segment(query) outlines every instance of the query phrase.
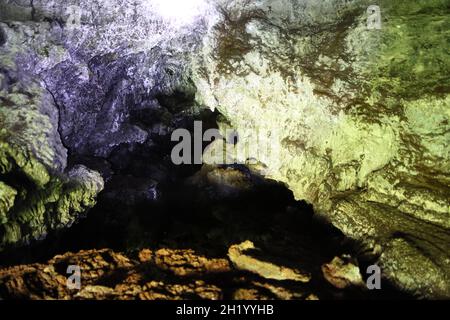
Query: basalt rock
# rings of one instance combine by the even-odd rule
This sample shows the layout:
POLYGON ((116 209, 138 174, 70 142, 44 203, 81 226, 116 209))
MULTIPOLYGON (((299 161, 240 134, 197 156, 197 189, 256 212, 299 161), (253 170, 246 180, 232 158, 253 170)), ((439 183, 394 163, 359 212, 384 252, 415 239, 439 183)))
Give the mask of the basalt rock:
POLYGON ((41 89, 35 84, 30 84, 29 88, 25 83, 17 82, 14 74, 10 72, 8 76, 9 87, 2 90, 0 97, 0 121, 1 125, 0 142, 0 250, 6 247, 27 243, 37 239, 42 239, 49 231, 63 228, 69 226, 79 218, 86 210, 95 204, 95 197, 103 188, 103 179, 98 173, 83 166, 76 166, 65 172, 66 160, 66 150, 62 144, 57 131, 57 111, 48 93, 41 89))
POLYGON ((236 1, 224 3, 222 19, 204 41, 203 55, 198 60, 196 81, 198 102, 220 111, 227 120, 220 127, 232 127, 240 133, 238 145, 249 143, 259 131, 273 140, 274 153, 254 152, 236 159, 242 163, 255 158, 260 162, 260 172, 266 177, 283 182, 293 191, 296 198, 313 204, 316 212, 330 221, 346 235, 360 244, 362 257, 381 266, 383 277, 392 280, 399 288, 421 296, 437 298, 450 297, 450 187, 449 127, 450 107, 450 60, 446 49, 449 44, 449 1, 378 1, 381 11, 381 29, 369 28, 367 10, 372 1, 340 1, 274 0, 255 3, 236 1))
POLYGON ((229 258, 233 263, 235 267, 241 270, 246 270, 258 274, 267 279, 286 280, 305 282, 309 282, 311 279, 310 275, 297 269, 294 269, 276 265, 272 263, 258 260, 259 259, 252 256, 251 251, 256 251, 257 250, 251 241, 247 241, 240 244, 231 246, 228 253, 229 258))
MULTIPOLYGON (((116 0, 74 0, 58 3, 43 0, 25 1, 0 1, 0 249, 44 237, 49 231, 71 225, 92 206, 105 181, 112 181, 104 198, 114 198, 120 188, 120 177, 126 177, 124 198, 134 203, 158 201, 166 181, 177 181, 170 160, 170 133, 204 108, 219 110, 225 120, 218 124, 223 131, 230 126, 240 133, 235 149, 255 137, 255 132, 272 133, 269 138, 278 149, 274 153, 252 154, 239 160, 267 178, 283 182, 297 198, 312 203, 317 214, 332 223, 359 246, 361 260, 381 265, 383 277, 404 290, 422 297, 437 298, 450 296, 450 209, 449 104, 449 0, 381 1, 381 30, 368 28, 367 9, 372 0, 265 0, 256 2, 244 0, 215 0, 192 22, 181 26, 167 20, 146 1, 116 0)), ((223 198, 233 196, 237 185, 247 184, 246 177, 229 169, 225 189, 216 188, 218 169, 210 173, 208 179, 213 181, 213 194, 223 198)), ((94 287, 86 291, 86 296, 111 295, 107 288, 94 287)))
POLYGON ((352 286, 362 286, 366 285, 363 281, 360 271, 359 267, 356 265, 354 263, 347 255, 343 257, 336 257, 330 262, 322 266, 322 271, 325 278, 329 283, 338 288, 344 288, 352 286))
POLYGON ((146 1, 71 1, 63 3, 48 1, 11 1, 1 0, 0 5, 0 219, 0 250, 13 246, 44 238, 48 232, 72 225, 95 204, 97 195, 114 174, 119 173, 108 189, 109 195, 116 193, 126 184, 130 187, 121 196, 129 202, 136 203, 155 200, 160 190, 156 188, 157 181, 168 180, 167 155, 170 151, 170 132, 175 128, 183 125, 183 116, 194 113, 193 99, 195 88, 190 80, 187 61, 207 26, 201 22, 183 29, 175 29, 161 18, 146 1), (129 182, 113 188, 121 178, 126 176, 129 182))
POLYGON ((88 299, 147 300, 169 300, 204 299, 208 300, 229 299, 310 299, 316 296, 304 289, 287 284, 268 282, 265 278, 248 276, 238 271, 232 269, 228 260, 224 258, 210 258, 202 256, 190 250, 177 250, 163 249, 156 251, 145 249, 140 252, 137 259, 132 259, 123 254, 108 249, 77 252, 56 256, 45 264, 22 265, 0 270, 0 299, 45 299, 84 300, 88 299), (81 280, 79 289, 72 289, 67 286, 69 274, 67 272, 69 264, 81 267, 81 280))

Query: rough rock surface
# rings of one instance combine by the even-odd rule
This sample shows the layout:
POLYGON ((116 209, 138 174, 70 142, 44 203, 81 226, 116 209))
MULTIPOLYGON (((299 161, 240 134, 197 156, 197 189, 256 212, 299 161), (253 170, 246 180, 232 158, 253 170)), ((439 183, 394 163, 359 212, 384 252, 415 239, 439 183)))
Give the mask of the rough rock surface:
POLYGON ((146 1, 80 1, 76 0, 59 3, 52 1, 18 1, 0 0, 0 225, 0 250, 44 238, 49 231, 69 226, 95 204, 95 198, 114 173, 122 170, 130 161, 146 163, 134 169, 134 176, 128 172, 117 175, 115 181, 121 181, 120 198, 112 183, 106 196, 135 203, 146 200, 152 201, 159 196, 158 184, 152 178, 167 179, 167 168, 160 168, 161 159, 137 159, 136 154, 161 154, 161 158, 166 157, 165 151, 159 151, 161 137, 170 136, 170 130, 183 125, 183 116, 191 111, 189 101, 194 89, 190 80, 187 59, 207 27, 205 23, 183 26, 173 26, 156 13, 153 5, 146 1))
POLYGON ((14 72, 10 71, 8 75, 9 88, 0 91, 0 250, 9 246, 26 243, 36 239, 42 239, 49 231, 69 226, 89 208, 95 204, 95 197, 103 188, 103 179, 98 173, 80 165, 72 168, 64 173, 66 162, 66 151, 61 143, 57 130, 57 111, 47 93, 33 84, 29 87, 15 79, 14 72))
POLYGON ((322 271, 325 279, 333 285, 338 288, 345 288, 351 286, 364 286, 365 284, 361 276, 360 269, 348 258, 350 257, 336 257, 329 263, 322 265, 322 271))
POLYGON ((281 298, 291 293, 287 289, 279 288, 268 283, 264 283, 264 279, 244 280, 239 280, 240 275, 231 269, 229 262, 225 259, 210 259, 200 256, 189 250, 172 250, 162 249, 155 252, 148 250, 144 250, 139 253, 139 261, 132 260, 124 255, 107 249, 95 251, 85 251, 74 254, 69 253, 61 256, 57 256, 45 264, 38 264, 27 266, 19 266, 0 271, 0 297, 5 298, 54 299, 141 299, 146 300, 171 299, 205 299, 214 300, 223 299, 226 294, 240 298, 281 298), (82 269, 82 286, 80 290, 71 290, 67 288, 67 275, 66 271, 68 265, 79 265, 82 269), (227 283, 220 283, 221 278, 230 285, 234 284, 237 288, 226 288, 227 283))
POLYGON ((281 267, 269 262, 261 261, 251 255, 249 251, 256 250, 255 246, 251 241, 247 241, 240 244, 231 246, 228 253, 229 258, 237 269, 250 271, 268 279, 285 280, 304 282, 309 282, 311 279, 310 275, 297 269, 294 269, 285 267, 281 267))
POLYGON ((76 254, 66 254, 62 256, 58 256, 48 262, 48 266, 40 265, 35 265, 28 268, 16 267, 6 271, 2 276, 3 288, 9 294, 15 295, 23 293, 25 297, 41 299, 115 299, 188 299, 199 298, 216 300, 220 298, 222 293, 220 289, 213 284, 200 280, 204 274, 225 273, 231 271, 228 262, 223 259, 206 259, 205 257, 197 256, 191 251, 162 250, 154 252, 146 249, 139 253, 139 261, 134 261, 122 254, 109 250, 87 251, 76 254), (83 287, 78 291, 68 290, 66 285, 67 277, 66 271, 68 265, 79 265, 82 269, 83 287), (38 288, 35 293, 26 281, 19 281, 14 276, 18 275, 26 279, 33 273, 36 280, 47 279, 43 288, 38 288), (198 277, 197 281, 183 281, 183 278, 198 277), (13 276, 14 280, 9 277, 13 276))
POLYGON ((318 299, 309 290, 292 284, 269 281, 262 277, 254 277, 232 269, 228 260, 223 258, 208 258, 201 256, 190 250, 180 250, 162 249, 155 251, 146 249, 141 251, 135 261, 123 254, 105 249, 99 250, 83 251, 75 254, 69 253, 55 257, 47 263, 13 267, 0 270, 0 299, 73 299, 77 300, 90 299, 131 299, 154 300, 201 299, 216 300, 225 298, 232 299, 318 299), (82 282, 79 291, 67 288, 67 269, 68 265, 78 265, 81 269, 82 282))
MULTIPOLYGON (((55 265, 55 260, 61 261, 61 257, 51 258, 59 253, 78 252, 63 255, 65 264, 58 268, 59 276, 52 272, 50 277, 64 279, 67 265, 79 265, 89 281, 82 281, 82 286, 90 285, 82 294, 86 299, 103 298, 139 298, 138 293, 145 292, 148 299, 178 298, 195 299, 203 297, 191 292, 198 287, 197 281, 203 281, 202 288, 212 285, 220 289, 206 299, 349 299, 405 298, 402 293, 389 287, 388 283, 383 280, 383 291, 368 291, 365 286, 355 286, 351 283, 344 289, 335 288, 332 281, 324 277, 321 267, 337 256, 356 257, 357 252, 347 245, 342 234, 330 226, 325 226, 314 219, 312 212, 302 204, 294 200, 292 194, 283 186, 253 177, 244 170, 224 170, 220 168, 204 169, 186 182, 187 186, 179 188, 184 192, 183 197, 177 197, 171 210, 178 214, 170 218, 157 238, 149 229, 154 221, 153 214, 149 224, 135 216, 133 227, 122 224, 122 229, 111 234, 112 240, 108 241, 108 236, 101 221, 91 220, 93 214, 65 232, 63 239, 50 237, 32 246, 13 251, 16 257, 0 255, 0 298, 2 295, 2 283, 9 283, 13 276, 25 278, 26 288, 9 285, 4 298, 16 297, 23 291, 22 297, 44 297, 39 286, 31 287, 33 283, 40 282, 41 273, 32 273, 27 276, 16 273, 17 265, 30 267, 55 265), (115 270, 115 259, 109 257, 120 253, 135 266, 128 271, 141 279, 135 293, 131 296, 124 295, 124 288, 130 288, 130 282, 123 277, 121 271, 115 270), (101 265, 103 270, 111 270, 111 276, 95 280, 90 278, 92 266, 101 265), (99 250, 91 250, 109 244, 121 249, 108 250, 102 259, 98 258, 99 250), (229 183, 224 193, 222 184, 207 184, 212 176, 215 181, 220 176, 229 183), (142 284, 153 281, 152 285, 159 294, 145 291, 142 284), (141 245, 137 248, 130 245, 130 237, 136 237, 141 245), (118 245, 117 241, 126 242, 125 246, 118 245), (36 255, 41 251, 44 255, 36 255)), ((349 273, 336 267, 335 278, 347 278, 349 273)), ((360 270, 355 264, 351 271, 353 278, 360 270)), ((75 296, 78 292, 71 292, 69 298, 80 298, 75 296)))
POLYGON ((296 198, 313 204, 316 212, 324 216, 349 237, 363 244, 367 256, 381 265, 384 277, 393 280, 400 288, 421 296, 450 297, 450 155, 450 84, 449 80, 450 60, 447 50, 449 44, 449 1, 378 1, 382 14, 382 30, 367 29, 367 9, 372 1, 335 1, 279 0, 254 3, 247 1, 232 1, 225 6, 223 19, 204 42, 203 57, 199 59, 196 80, 198 101, 212 108, 216 108, 228 119, 221 127, 233 127, 240 133, 240 144, 246 145, 258 131, 272 136, 273 153, 257 152, 235 156, 242 164, 254 158, 263 164, 258 166, 265 176, 285 183, 293 191, 296 198))
POLYGON ((0 0, 0 248, 42 238, 51 230, 70 225, 95 202, 95 197, 113 174, 107 196, 115 199, 122 179, 126 182, 124 196, 141 194, 133 203, 158 199, 159 180, 166 180, 170 170, 161 159, 141 159, 142 163, 150 160, 152 167, 136 164, 135 155, 161 154, 161 139, 183 123, 183 117, 201 107, 216 109, 227 119, 219 127, 234 127, 240 134, 238 145, 244 144, 256 132, 271 132, 276 152, 240 159, 269 178, 283 182, 293 191, 296 198, 313 204, 316 212, 330 221, 346 235, 359 243, 369 260, 378 261, 385 277, 402 289, 417 295, 434 298, 450 296, 450 184, 449 77, 449 0, 379 1, 382 12, 382 30, 368 30, 366 9, 373 2, 364 0, 264 0, 256 2, 245 0, 212 0, 215 11, 206 6, 196 21, 181 26, 165 19, 146 1, 117 0, 23 1, 0 0))

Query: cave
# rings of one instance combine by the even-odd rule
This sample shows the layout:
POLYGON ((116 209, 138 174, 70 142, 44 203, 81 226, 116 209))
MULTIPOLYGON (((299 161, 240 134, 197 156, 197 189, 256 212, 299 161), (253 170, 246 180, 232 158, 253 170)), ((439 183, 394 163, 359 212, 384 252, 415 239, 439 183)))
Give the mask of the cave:
POLYGON ((27 2, 0 0, 0 300, 34 299, 85 300, 359 300, 449 299, 450 295, 450 162, 449 151, 450 61, 447 50, 450 10, 444 1, 379 1, 378 6, 366 0, 341 1, 287 0, 238 1, 224 0, 71 0, 63 5, 44 0, 27 2), (182 149, 185 161, 174 161, 174 151, 180 143, 178 132, 189 137, 188 147, 182 149))

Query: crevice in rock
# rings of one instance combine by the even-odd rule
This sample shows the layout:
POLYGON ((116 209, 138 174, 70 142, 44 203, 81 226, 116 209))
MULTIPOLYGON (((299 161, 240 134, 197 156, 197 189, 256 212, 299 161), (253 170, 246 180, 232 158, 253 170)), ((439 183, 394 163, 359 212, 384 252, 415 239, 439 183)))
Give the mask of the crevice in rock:
POLYGON ((36 9, 34 5, 34 0, 30 0, 31 12, 31 20, 35 20, 36 14, 36 9))
POLYGON ((7 41, 7 37, 5 31, 4 32, 3 28, 0 27, 0 47, 4 45, 7 41))
POLYGON ((70 157, 70 150, 69 146, 65 144, 62 133, 61 117, 61 107, 58 103, 52 91, 46 86, 45 89, 50 95, 54 104, 54 105, 58 112, 57 127, 57 131, 59 135, 59 139, 64 148, 69 152, 68 156, 70 157))

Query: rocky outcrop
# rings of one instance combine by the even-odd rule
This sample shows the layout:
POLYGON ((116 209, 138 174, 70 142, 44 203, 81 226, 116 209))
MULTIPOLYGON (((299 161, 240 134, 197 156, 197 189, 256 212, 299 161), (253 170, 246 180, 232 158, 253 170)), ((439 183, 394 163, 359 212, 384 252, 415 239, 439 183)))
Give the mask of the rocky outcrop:
POLYGON ((248 252, 255 251, 256 249, 254 245, 251 241, 247 241, 238 245, 234 245, 230 247, 228 255, 229 258, 237 269, 249 271, 258 274, 267 279, 286 280, 304 282, 308 282, 312 279, 309 274, 296 269, 293 269, 285 267, 281 267, 269 262, 260 261, 256 258, 251 256, 248 252))
POLYGON ((382 23, 381 30, 368 28, 366 11, 371 1, 274 1, 254 3, 246 1, 235 1, 224 3, 223 18, 204 42, 203 56, 199 58, 196 81, 198 101, 221 112, 227 120, 220 126, 224 129, 231 126, 239 132, 240 138, 236 148, 249 142, 259 133, 267 135, 273 152, 250 152, 243 157, 239 154, 234 158, 243 163, 256 159, 260 162, 256 169, 267 177, 283 182, 293 191, 296 198, 313 204, 316 212, 330 221, 349 237, 363 244, 363 255, 380 264, 384 277, 393 281, 401 288, 417 295, 436 298, 450 296, 450 251, 449 136, 450 85, 447 75, 450 69, 450 61, 445 49, 448 45, 448 1, 379 1, 382 23))
POLYGON ((70 226, 74 222, 89 208, 95 204, 95 197, 103 188, 103 179, 98 173, 83 166, 74 167, 64 172, 66 165, 66 150, 62 144, 57 131, 57 120, 56 109, 47 93, 34 84, 29 87, 24 83, 18 82, 13 72, 7 72, 6 85, 0 93, 0 121, 1 125, 0 136, 0 250, 6 247, 27 243, 33 240, 41 239, 50 231, 70 226))
POLYGON ((57 238, 51 236, 33 246, 15 250, 11 256, 0 255, 0 297, 7 299, 19 297, 38 299, 223 299, 334 299, 391 297, 402 298, 402 292, 388 288, 388 283, 383 282, 383 292, 370 291, 363 285, 356 286, 350 281, 359 274, 364 277, 365 269, 354 261, 355 253, 338 231, 315 220, 313 215, 304 204, 296 202, 285 187, 251 175, 246 168, 205 168, 186 181, 186 186, 179 186, 180 193, 176 192, 170 207, 163 210, 165 216, 156 221, 155 213, 147 210, 143 216, 135 213, 130 221, 121 221, 119 228, 106 229, 107 220, 96 217, 95 209, 84 219, 57 238), (81 290, 68 290, 66 282, 72 273, 67 274, 67 266, 79 266, 81 270, 81 290), (320 268, 337 256, 346 257, 353 262, 349 271, 347 265, 330 268, 331 281, 320 268), (118 248, 125 242, 124 250, 79 250, 111 244, 118 248), (344 289, 336 288, 332 282, 350 280, 344 289), (154 225, 164 223, 164 227, 157 229, 154 225), (74 252, 57 256, 58 252, 74 252), (32 264, 36 261, 49 261, 45 263, 32 264), (219 181, 226 181, 226 189, 219 181))
POLYGON ((112 183, 106 196, 135 203, 155 200, 160 192, 156 183, 166 179, 168 170, 162 166, 171 130, 183 125, 183 115, 189 114, 194 89, 189 79, 187 58, 207 26, 206 22, 187 26, 173 26, 156 13, 158 9, 145 1, 71 1, 59 4, 49 1, 5 1, 0 2, 0 250, 13 246, 44 238, 48 232, 69 226, 95 204, 96 197, 114 173, 119 172, 114 182, 122 181, 117 192, 112 183), (157 153, 161 155, 137 160, 138 154, 151 155, 157 153), (132 161, 145 164, 126 169, 132 161), (134 200, 127 196, 132 193, 134 200))
POLYGON ((363 281, 360 271, 359 267, 352 262, 351 257, 346 256, 342 257, 336 257, 329 263, 322 265, 322 271, 325 278, 329 282, 334 286, 342 289, 347 287, 356 286, 362 286, 366 285, 363 281))
POLYGON ((50 55, 45 49, 48 28, 43 24, 32 22, 31 9, 28 2, 22 6, 18 3, 10 4, 3 1, 0 5, 1 11, 0 27, 2 38, 0 49, 0 182, 0 204, 0 250, 8 247, 25 244, 37 239, 42 239, 50 231, 70 226, 89 208, 95 204, 95 197, 103 188, 103 179, 98 173, 81 165, 67 168, 67 150, 64 146, 59 133, 60 112, 51 93, 47 89, 39 75, 43 69, 53 67, 61 57, 56 47, 55 55, 50 55), (10 22, 16 20, 25 22, 10 22))
MULTIPOLYGON (((111 300, 190 300, 195 299, 216 300, 223 299, 256 300, 278 299, 287 300, 318 300, 322 293, 315 291, 314 287, 296 284, 295 281, 285 281, 273 280, 269 277, 254 275, 234 269, 226 258, 208 258, 190 250, 159 249, 155 251, 147 249, 141 250, 134 259, 124 254, 107 249, 83 251, 56 256, 45 264, 22 265, 0 270, 0 299, 19 299, 102 300, 106 299, 111 300), (80 268, 80 288, 71 287, 72 282, 68 279, 74 274, 68 266, 76 266, 80 268)), ((338 299, 340 294, 335 293, 338 299)))

